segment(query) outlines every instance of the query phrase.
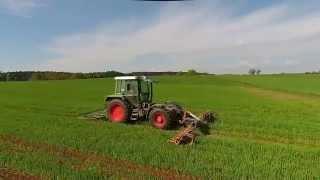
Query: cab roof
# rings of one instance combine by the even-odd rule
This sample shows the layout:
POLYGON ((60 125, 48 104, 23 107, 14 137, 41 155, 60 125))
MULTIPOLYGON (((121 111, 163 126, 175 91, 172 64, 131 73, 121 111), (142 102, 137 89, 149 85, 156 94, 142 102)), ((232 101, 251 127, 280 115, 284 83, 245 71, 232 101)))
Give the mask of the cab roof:
POLYGON ((120 76, 113 78, 116 80, 138 80, 136 79, 146 80, 147 79, 146 76, 120 76))

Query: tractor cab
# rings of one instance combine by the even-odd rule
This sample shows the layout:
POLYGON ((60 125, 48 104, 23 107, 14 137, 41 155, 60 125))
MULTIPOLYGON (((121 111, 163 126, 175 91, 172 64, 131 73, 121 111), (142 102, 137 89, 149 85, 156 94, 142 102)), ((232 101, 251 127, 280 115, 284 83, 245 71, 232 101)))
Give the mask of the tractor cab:
POLYGON ((115 82, 116 80, 115 87, 115 94, 112 96, 121 97, 122 97, 128 100, 131 105, 136 106, 139 104, 147 103, 151 103, 153 94, 152 91, 153 90, 152 85, 152 81, 144 76, 123 76, 121 77, 115 77, 115 82))

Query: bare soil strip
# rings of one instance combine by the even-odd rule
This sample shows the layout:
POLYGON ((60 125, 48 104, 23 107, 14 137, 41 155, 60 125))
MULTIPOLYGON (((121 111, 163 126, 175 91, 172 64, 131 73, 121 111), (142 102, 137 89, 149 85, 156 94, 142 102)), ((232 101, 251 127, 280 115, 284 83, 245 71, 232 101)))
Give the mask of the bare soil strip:
POLYGON ((67 159, 75 160, 80 163, 73 165, 72 169, 79 171, 84 170, 91 166, 97 166, 101 172, 105 175, 109 176, 114 175, 118 175, 122 177, 126 175, 127 173, 132 174, 137 174, 153 176, 162 179, 200 179, 199 177, 183 174, 175 170, 169 169, 158 168, 150 166, 142 165, 130 161, 124 160, 120 160, 109 157, 92 152, 82 152, 78 150, 70 148, 57 146, 44 143, 37 143, 29 142, 20 138, 14 136, 8 135, 0 135, 0 141, 13 145, 20 150, 31 152, 41 151, 65 160, 61 160, 60 164, 61 163, 66 164, 62 161, 68 161, 67 159))
POLYGON ((0 167, 0 179, 9 180, 41 180, 42 178, 38 176, 34 176, 30 174, 13 169, 6 168, 4 167, 0 167))

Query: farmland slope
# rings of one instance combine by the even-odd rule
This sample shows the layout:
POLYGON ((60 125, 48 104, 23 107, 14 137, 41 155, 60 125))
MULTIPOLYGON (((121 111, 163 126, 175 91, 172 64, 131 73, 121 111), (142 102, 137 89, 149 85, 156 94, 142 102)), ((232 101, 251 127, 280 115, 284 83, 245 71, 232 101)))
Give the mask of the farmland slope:
POLYGON ((216 177, 230 179, 240 178, 261 179, 277 179, 287 177, 295 179, 320 178, 320 103, 320 89, 312 84, 320 84, 320 78, 299 76, 292 75, 282 79, 266 76, 259 77, 223 76, 165 76, 155 78, 160 82, 155 85, 156 101, 174 100, 196 113, 208 110, 217 112, 219 118, 212 126, 210 135, 201 137, 195 146, 174 146, 166 142, 176 131, 161 131, 150 127, 148 123, 128 124, 112 124, 105 121, 89 121, 78 118, 84 113, 90 112, 104 108, 104 96, 113 92, 113 79, 79 80, 22 82, 0 83, 0 168, 9 169, 36 177, 69 179, 88 178, 132 178, 136 177, 188 179, 201 178, 207 179, 216 177))

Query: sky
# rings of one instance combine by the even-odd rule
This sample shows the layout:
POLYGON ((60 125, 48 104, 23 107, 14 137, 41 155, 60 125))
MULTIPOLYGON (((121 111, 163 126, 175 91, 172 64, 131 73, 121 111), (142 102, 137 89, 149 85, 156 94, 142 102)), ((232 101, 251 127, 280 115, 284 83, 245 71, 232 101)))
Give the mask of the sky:
POLYGON ((141 71, 182 71, 190 69, 195 69, 199 71, 219 74, 228 73, 247 73, 249 68, 259 68, 265 73, 297 72, 316 71, 320 70, 320 0, 196 0, 169 2, 149 2, 129 0, 0 0, 0 71, 23 71, 28 70, 49 71, 88 72, 115 70, 124 72, 141 71))

